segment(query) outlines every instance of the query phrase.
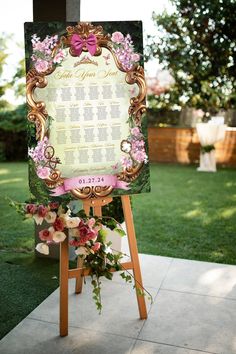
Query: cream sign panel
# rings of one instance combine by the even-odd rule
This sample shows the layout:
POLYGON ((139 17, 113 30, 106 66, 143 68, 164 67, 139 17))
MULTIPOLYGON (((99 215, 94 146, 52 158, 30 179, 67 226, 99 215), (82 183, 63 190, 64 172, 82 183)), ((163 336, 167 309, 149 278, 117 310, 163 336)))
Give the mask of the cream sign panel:
POLYGON ((47 79, 47 90, 38 88, 35 91, 35 97, 45 102, 49 116, 54 118, 51 123, 50 136, 49 140, 61 162, 60 170, 65 177, 91 174, 112 173, 112 167, 121 160, 125 153, 121 151, 121 141, 126 139, 129 134, 129 126, 127 122, 127 114, 131 96, 138 92, 137 84, 130 85, 125 82, 125 73, 118 69, 108 49, 103 48, 100 57, 92 57, 85 53, 79 58, 71 56, 66 48, 66 56, 62 67, 58 67, 47 79))
MULTIPOLYGON (((136 51, 135 44, 130 34, 117 31, 106 33, 102 27, 88 23, 79 23, 74 26, 67 26, 64 30, 60 30, 60 35, 56 33, 44 36, 27 31, 28 26, 31 32, 34 27, 38 28, 36 24, 26 24, 26 39, 28 44, 30 35, 30 48, 26 48, 28 60, 27 85, 27 99, 29 110, 28 114, 30 137, 29 144, 30 182, 35 195, 35 186, 52 197, 59 197, 67 195, 82 199, 110 195, 137 193, 148 190, 149 175, 147 149, 146 145, 147 140, 143 126, 143 116, 146 110, 145 103, 146 88, 143 68, 140 63, 141 54, 136 51)), ((52 25, 46 24, 39 24, 40 32, 51 29, 52 25)))

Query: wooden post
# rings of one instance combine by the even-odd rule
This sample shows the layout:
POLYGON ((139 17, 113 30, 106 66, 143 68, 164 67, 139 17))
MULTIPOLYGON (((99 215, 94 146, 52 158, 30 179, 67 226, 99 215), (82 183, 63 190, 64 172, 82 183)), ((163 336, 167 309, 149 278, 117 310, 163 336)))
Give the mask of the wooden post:
POLYGON ((146 307, 145 300, 144 296, 140 294, 139 290, 143 292, 143 288, 142 279, 139 260, 138 253, 137 243, 135 233, 132 211, 130 202, 130 198, 127 194, 126 196, 121 196, 122 204, 124 215, 127 231, 130 253, 131 257, 131 261, 133 265, 133 270, 135 281, 136 293, 140 316, 141 319, 146 319, 147 317, 147 312, 146 307))
POLYGON ((66 238, 60 245, 60 336, 67 336, 68 334, 68 284, 69 266, 69 262, 68 255, 69 251, 68 238, 68 234, 66 238))

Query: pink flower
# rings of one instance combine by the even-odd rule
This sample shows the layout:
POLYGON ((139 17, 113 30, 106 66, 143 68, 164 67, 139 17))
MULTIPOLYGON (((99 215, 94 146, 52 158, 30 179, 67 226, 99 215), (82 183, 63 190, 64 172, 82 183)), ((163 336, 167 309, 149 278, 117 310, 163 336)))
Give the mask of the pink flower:
POLYGON ((99 242, 95 242, 93 246, 90 248, 95 252, 96 252, 100 249, 101 245, 101 243, 99 242))
POLYGON ((37 210, 37 206, 33 204, 27 204, 26 207, 26 213, 34 215, 37 210))
POLYGON ((60 64, 64 58, 65 56, 62 50, 59 50, 58 52, 53 59, 53 62, 56 63, 60 64))
POLYGON ((131 135, 133 135, 137 137, 140 136, 140 129, 137 127, 135 127, 131 129, 131 135))
POLYGON ((53 234, 47 229, 43 229, 45 230, 41 230, 39 233, 39 238, 43 241, 52 241, 53 239, 53 234))
POLYGON ((123 42, 124 38, 123 34, 122 33, 117 31, 118 32, 114 32, 112 35, 111 40, 115 43, 119 43, 123 42))
POLYGON ((70 239, 69 243, 71 246, 78 247, 80 246, 80 242, 77 240, 73 240, 75 239, 71 240, 70 239))
POLYGON ((132 154, 133 157, 136 161, 142 163, 140 162, 145 162, 146 164, 147 160, 147 156, 144 150, 139 150, 132 154))
POLYGON ((43 52, 45 48, 45 44, 43 42, 37 41, 39 42, 35 42, 33 45, 33 50, 36 51, 41 51, 43 52))
POLYGON ((39 60, 38 58, 34 65, 36 70, 40 73, 40 72, 44 72, 48 70, 50 66, 48 62, 49 61, 44 60, 39 58, 39 60))
POLYGON ((64 229, 64 223, 63 219, 59 217, 60 218, 57 218, 53 224, 54 229, 57 231, 63 231, 64 229))
POLYGON ((45 179, 49 178, 50 174, 51 174, 50 169, 49 167, 44 167, 40 166, 36 169, 38 170, 36 171, 39 178, 44 179, 45 179))
POLYGON ((42 205, 39 205, 38 210, 38 215, 39 217, 43 217, 43 219, 46 215, 48 211, 48 208, 42 205))
POLYGON ((130 158, 126 157, 123 156, 121 159, 121 163, 124 168, 131 168, 132 166, 132 160, 130 158))
POLYGON ((90 218, 87 223, 87 225, 91 228, 95 225, 95 221, 96 222, 94 218, 90 218))
POLYGON ((133 53, 131 56, 131 60, 134 62, 138 62, 140 59, 140 55, 136 53, 133 53))
POLYGON ((59 203, 57 202, 50 202, 49 204, 49 208, 52 210, 54 210, 59 208, 59 203))

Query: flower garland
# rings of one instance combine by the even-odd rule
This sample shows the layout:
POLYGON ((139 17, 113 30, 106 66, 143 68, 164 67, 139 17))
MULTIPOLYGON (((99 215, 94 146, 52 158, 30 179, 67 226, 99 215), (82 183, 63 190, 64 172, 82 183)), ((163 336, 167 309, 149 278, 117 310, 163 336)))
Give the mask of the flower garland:
POLYGON ((52 36, 48 36, 43 40, 41 41, 39 36, 38 38, 36 34, 34 34, 31 40, 33 53, 31 57, 35 69, 40 73, 45 72, 50 69, 61 64, 64 59, 66 55, 64 50, 58 46, 58 35, 52 36))
MULTIPOLYGON (((111 281, 113 276, 112 270, 123 271, 120 275, 127 282, 132 282, 132 275, 129 271, 122 268, 121 261, 124 255, 122 252, 117 252, 111 248, 112 243, 107 240, 108 231, 111 230, 121 236, 126 235, 120 224, 114 219, 110 217, 90 217, 86 216, 83 210, 77 211, 73 211, 73 207, 64 201, 60 206, 58 202, 50 202, 46 205, 40 204, 34 204, 20 203, 11 201, 10 205, 15 207, 17 211, 26 219, 33 218, 37 225, 48 225, 38 233, 41 241, 35 247, 38 252, 45 255, 49 255, 49 248, 51 244, 58 244, 64 241, 68 234, 69 240, 69 245, 75 247, 75 254, 79 257, 83 259, 83 266, 90 269, 91 283, 93 287, 93 297, 100 314, 102 309, 101 296, 101 284, 100 277, 104 276, 111 281)), ((151 299, 151 295, 142 287, 141 292, 144 296, 144 291, 148 293, 151 299)))
POLYGON ((124 70, 128 71, 132 69, 134 65, 138 63, 140 59, 140 55, 139 54, 134 52, 134 49, 133 42, 130 35, 128 33, 125 37, 121 32, 114 32, 111 37, 111 41, 113 42, 113 49, 124 70))

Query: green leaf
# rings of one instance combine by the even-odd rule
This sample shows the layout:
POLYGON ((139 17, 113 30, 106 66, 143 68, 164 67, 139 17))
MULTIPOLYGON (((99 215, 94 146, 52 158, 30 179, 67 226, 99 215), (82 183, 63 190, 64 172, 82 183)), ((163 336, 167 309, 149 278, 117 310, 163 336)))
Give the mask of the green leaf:
POLYGON ((126 232, 122 229, 118 227, 117 227, 112 231, 114 231, 120 235, 121 237, 126 236, 126 232))

